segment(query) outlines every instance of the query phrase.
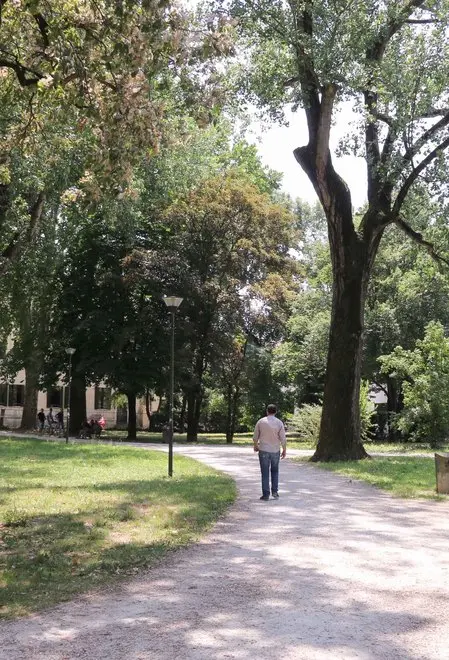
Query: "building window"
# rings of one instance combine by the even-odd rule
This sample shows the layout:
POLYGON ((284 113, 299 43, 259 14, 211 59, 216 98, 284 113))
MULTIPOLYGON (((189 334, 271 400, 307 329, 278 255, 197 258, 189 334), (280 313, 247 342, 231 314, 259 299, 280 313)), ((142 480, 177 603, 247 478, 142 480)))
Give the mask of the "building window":
POLYGON ((111 409, 111 388, 105 387, 99 387, 95 386, 95 402, 94 406, 96 410, 100 409, 109 410, 111 409))
POLYGON ((24 406, 24 399, 25 389, 24 385, 9 385, 9 400, 8 402, 9 406, 24 406))
POLYGON ((54 388, 47 390, 47 407, 50 408, 56 407, 57 408, 62 406, 62 388, 54 388))
POLYGON ((2 383, 1 385, 0 383, 0 405, 3 406, 7 406, 7 391, 8 387, 6 383, 2 383))

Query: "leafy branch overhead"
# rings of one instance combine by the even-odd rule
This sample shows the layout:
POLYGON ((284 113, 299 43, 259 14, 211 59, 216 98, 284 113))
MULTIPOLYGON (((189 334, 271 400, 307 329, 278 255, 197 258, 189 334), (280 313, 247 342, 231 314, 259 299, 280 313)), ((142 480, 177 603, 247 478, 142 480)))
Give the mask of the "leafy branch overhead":
POLYGON ((219 19, 202 25, 194 13, 185 9, 176 1, 144 2, 129 0, 125 2, 64 0, 26 2, 14 0, 2 0, 0 7, 0 269, 4 270, 21 249, 40 221, 35 210, 41 197, 87 192, 96 203, 106 189, 116 195, 126 194, 132 185, 134 170, 144 159, 154 155, 167 135, 167 118, 172 114, 188 112, 198 119, 207 112, 212 114, 220 104, 218 62, 232 47, 232 23, 219 19), (66 169, 66 176, 55 182, 56 163, 71 160, 71 167, 66 169), (201 77, 210 90, 192 98, 191 92, 201 77), (25 178, 22 171, 28 164, 30 172, 25 178))
POLYGON ((365 155, 368 169, 367 192, 371 207, 360 228, 360 233, 376 234, 399 217, 406 197, 411 188, 449 145, 449 100, 447 86, 449 67, 448 21, 449 3, 443 0, 429 2, 421 1, 344 3, 301 1, 237 0, 231 4, 252 57, 246 85, 253 101, 266 110, 278 109, 280 100, 304 107, 309 133, 309 144, 295 149, 295 156, 311 178, 321 202, 328 213, 338 203, 347 219, 348 228, 352 232, 350 191, 334 169, 329 148, 329 137, 338 103, 351 100, 361 118, 356 127, 356 153, 365 155), (269 51, 271 62, 265 60, 269 51))

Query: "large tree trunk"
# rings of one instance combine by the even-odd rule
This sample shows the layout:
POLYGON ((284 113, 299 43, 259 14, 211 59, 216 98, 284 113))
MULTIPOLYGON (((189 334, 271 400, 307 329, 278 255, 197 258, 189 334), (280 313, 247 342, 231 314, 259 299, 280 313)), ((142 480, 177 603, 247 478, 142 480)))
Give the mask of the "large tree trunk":
POLYGON ((80 374, 75 372, 72 377, 70 392, 70 422, 69 433, 72 435, 78 435, 81 428, 87 416, 86 407, 86 382, 84 374, 80 374))
POLYGON ((352 232, 346 234, 340 229, 346 225, 337 218, 331 221, 329 231, 330 245, 333 269, 333 301, 322 416, 319 441, 312 461, 338 461, 362 459, 368 456, 362 444, 360 436, 360 387, 365 304, 369 279, 381 236, 381 231, 367 238, 352 232))
POLYGON ((195 390, 188 393, 187 398, 187 442, 196 442, 198 439, 198 430, 201 411, 202 399, 203 398, 202 393, 195 390))
POLYGON ((147 391, 146 389, 145 398, 145 407, 148 420, 148 431, 152 430, 151 429, 151 404, 152 398, 151 394, 148 389, 147 391))
POLYGON ((399 441, 402 439, 400 430, 394 426, 394 418, 397 413, 400 412, 403 406, 402 397, 402 391, 401 384, 397 384, 392 378, 386 378, 387 386, 387 409, 388 431, 388 439, 395 442, 399 441))
POLYGON ((354 225, 351 198, 348 187, 334 170, 328 146, 333 100, 337 90, 332 86, 323 91, 320 111, 312 110, 308 117, 315 132, 309 145, 295 150, 294 154, 313 184, 326 214, 333 274, 333 298, 329 345, 319 441, 312 461, 323 461, 357 460, 368 456, 360 440, 360 385, 365 302, 370 275, 383 230, 383 218, 381 212, 369 207, 357 230, 354 225))
POLYGON ((361 273, 352 278, 340 277, 334 288, 334 306, 331 324, 322 416, 319 441, 312 461, 330 461, 358 459, 367 456, 360 439, 360 403, 359 405, 363 328, 363 314, 365 299, 364 288, 361 273))
POLYGON ((128 406, 128 434, 127 438, 130 440, 136 440, 137 436, 137 425, 136 402, 136 394, 133 392, 127 392, 128 406))
POLYGON ((21 428, 23 430, 31 430, 36 427, 38 392, 38 385, 39 371, 35 365, 31 365, 25 369, 25 388, 24 405, 22 413, 21 428))
POLYGON ((228 444, 232 444, 235 431, 238 413, 238 407, 240 395, 240 391, 238 387, 229 386, 227 397, 227 410, 226 433, 226 440, 228 444))
POLYGON ((198 438, 198 428, 196 422, 197 418, 195 413, 196 405, 196 394, 194 391, 190 391, 187 395, 187 442, 196 442, 198 438))

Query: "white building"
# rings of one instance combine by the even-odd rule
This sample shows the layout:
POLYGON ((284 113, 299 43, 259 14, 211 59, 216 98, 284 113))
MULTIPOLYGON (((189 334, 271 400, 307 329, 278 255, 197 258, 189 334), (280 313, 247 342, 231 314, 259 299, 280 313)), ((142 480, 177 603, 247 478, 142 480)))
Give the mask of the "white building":
MULTIPOLYGON (((106 421, 106 428, 126 428, 128 420, 128 408, 117 407, 113 404, 111 388, 101 384, 86 388, 86 407, 87 419, 99 419, 102 415, 106 421)), ((21 423, 25 392, 25 373, 22 369, 15 378, 8 381, 0 380, 0 427, 6 427, 11 429, 19 427, 21 423)), ((47 391, 40 391, 38 395, 37 410, 44 409, 45 413, 52 407, 54 414, 63 407, 65 412, 67 404, 67 387, 61 383, 58 386, 47 391)), ((137 427, 141 428, 148 427, 148 418, 146 413, 144 400, 138 399, 136 405, 137 427)), ((154 411, 157 402, 152 401, 150 410, 154 411)))

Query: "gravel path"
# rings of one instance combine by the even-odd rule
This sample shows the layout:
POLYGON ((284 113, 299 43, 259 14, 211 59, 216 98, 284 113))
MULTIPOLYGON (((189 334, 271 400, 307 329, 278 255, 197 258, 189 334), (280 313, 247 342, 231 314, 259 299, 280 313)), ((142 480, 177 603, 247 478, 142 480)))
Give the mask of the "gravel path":
POLYGON ((94 593, 35 616, 0 625, 0 659, 5 660, 150 660, 219 660, 231 658, 246 660, 327 660, 378 659, 449 660, 449 503, 396 500, 370 487, 306 465, 281 462, 280 501, 260 502, 259 462, 249 447, 196 447, 175 449, 234 475, 241 495, 227 517, 200 544, 171 556, 167 563, 123 584, 119 589, 94 593))

